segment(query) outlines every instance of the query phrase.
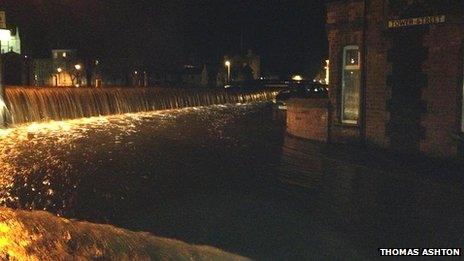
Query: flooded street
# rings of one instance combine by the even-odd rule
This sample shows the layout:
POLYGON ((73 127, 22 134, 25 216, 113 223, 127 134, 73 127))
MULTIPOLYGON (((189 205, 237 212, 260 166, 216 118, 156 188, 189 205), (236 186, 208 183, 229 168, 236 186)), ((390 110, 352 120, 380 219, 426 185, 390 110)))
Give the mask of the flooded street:
POLYGON ((136 231, 147 231, 159 236, 179 239, 189 243, 210 245, 234 253, 260 260, 298 260, 314 258, 339 259, 370 259, 378 255, 378 248, 409 247, 458 247, 463 244, 464 188, 462 173, 457 167, 428 163, 412 163, 404 160, 345 146, 318 144, 286 136, 283 120, 266 103, 234 104, 130 114, 24 125, 0 131, 0 200, 3 206, 22 209, 45 210, 61 216, 100 223, 106 223, 136 231))

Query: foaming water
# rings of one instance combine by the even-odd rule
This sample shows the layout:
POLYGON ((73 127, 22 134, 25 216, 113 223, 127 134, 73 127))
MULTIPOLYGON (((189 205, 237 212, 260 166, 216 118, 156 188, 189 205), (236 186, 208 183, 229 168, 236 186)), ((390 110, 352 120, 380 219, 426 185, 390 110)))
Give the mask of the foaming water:
POLYGON ((241 92, 234 92, 223 90, 168 89, 152 88, 50 88, 35 88, 11 87, 6 89, 6 103, 9 113, 9 121, 13 124, 54 120, 56 121, 106 115, 142 112, 190 107, 232 103, 242 103, 271 100, 276 95, 276 91, 268 90, 241 92))
MULTIPOLYGON (((370 151, 344 146, 314 143, 283 135, 284 130, 282 117, 274 118, 272 108, 263 102, 237 105, 220 105, 135 113, 40 123, 23 124, 10 129, 0 129, 0 205, 18 209, 45 210, 64 217, 114 225, 132 230, 152 232, 160 236, 180 239, 190 243, 211 245, 258 260, 289 259, 293 260, 344 259, 368 260, 376 258, 379 245, 411 245, 432 247, 462 244, 464 187, 460 171, 441 177, 440 173, 449 171, 442 167, 433 169, 398 166, 397 161, 390 162, 386 155, 375 155, 370 151), (451 174, 460 178, 450 179, 451 174)), ((56 223, 47 214, 44 218, 50 226, 44 227, 34 221, 34 235, 53 227, 59 232, 50 235, 67 235, 58 228, 62 222, 56 223)), ((29 233, 25 240, 32 240, 29 233)), ((75 246, 75 239, 69 241, 75 246)))

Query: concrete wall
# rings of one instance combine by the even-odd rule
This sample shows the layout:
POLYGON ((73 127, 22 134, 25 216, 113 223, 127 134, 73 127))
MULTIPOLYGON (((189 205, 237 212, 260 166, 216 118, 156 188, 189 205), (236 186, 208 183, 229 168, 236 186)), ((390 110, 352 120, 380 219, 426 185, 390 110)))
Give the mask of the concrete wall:
POLYGON ((320 141, 327 141, 329 138, 328 131, 329 125, 328 100, 308 99, 290 99, 287 103, 287 132, 292 135, 297 137, 320 141))

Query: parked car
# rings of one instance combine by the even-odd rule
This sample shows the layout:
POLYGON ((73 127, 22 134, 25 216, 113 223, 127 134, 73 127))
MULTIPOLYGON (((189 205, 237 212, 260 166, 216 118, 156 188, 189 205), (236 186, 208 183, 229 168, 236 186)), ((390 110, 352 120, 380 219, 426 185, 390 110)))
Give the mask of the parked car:
POLYGON ((322 84, 318 83, 299 83, 297 84, 291 85, 289 89, 281 90, 277 95, 274 102, 278 109, 286 110, 286 101, 291 98, 301 98, 324 99, 328 99, 328 89, 327 85, 322 84))

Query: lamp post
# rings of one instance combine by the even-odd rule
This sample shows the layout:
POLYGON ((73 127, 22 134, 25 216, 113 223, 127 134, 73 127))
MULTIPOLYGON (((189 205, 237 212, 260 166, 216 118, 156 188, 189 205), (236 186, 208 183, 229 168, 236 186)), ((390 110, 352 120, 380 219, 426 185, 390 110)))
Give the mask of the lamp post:
POLYGON ((230 80, 231 68, 231 63, 230 61, 226 61, 225 64, 225 65, 227 68, 227 83, 230 84, 230 80))
POLYGON ((76 69, 76 80, 77 82, 76 87, 79 87, 80 85, 80 71, 82 68, 83 67, 79 64, 77 64, 73 67, 76 69))
POLYGON ((59 86, 60 79, 60 75, 62 72, 63 71, 61 67, 59 67, 58 66, 57 71, 55 82, 55 86, 59 86))

